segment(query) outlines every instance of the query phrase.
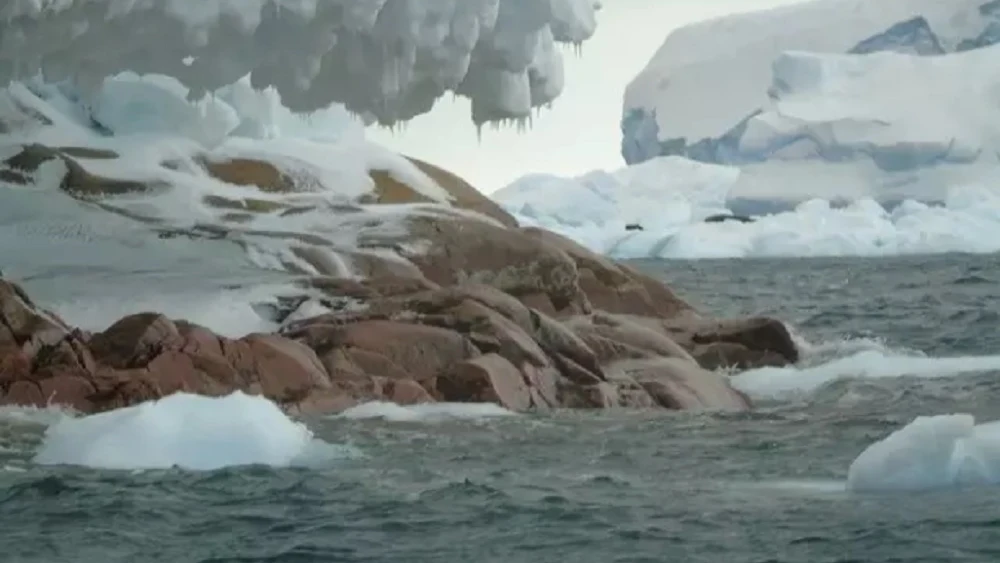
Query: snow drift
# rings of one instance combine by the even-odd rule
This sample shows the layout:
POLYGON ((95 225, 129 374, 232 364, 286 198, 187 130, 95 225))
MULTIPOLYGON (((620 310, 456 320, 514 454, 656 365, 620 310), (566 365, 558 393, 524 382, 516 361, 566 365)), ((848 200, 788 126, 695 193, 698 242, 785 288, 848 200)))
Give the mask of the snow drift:
POLYGON ((408 263, 388 251, 362 248, 361 239, 398 236, 413 215, 438 210, 417 204, 367 205, 379 187, 374 178, 383 177, 412 192, 412 200, 449 205, 454 198, 438 181, 448 181, 447 173, 434 180, 413 161, 367 141, 357 123, 337 107, 309 116, 295 116, 282 106, 277 92, 255 91, 243 80, 212 98, 188 101, 186 87, 168 77, 125 74, 106 79, 87 102, 71 84, 52 85, 36 80, 15 83, 0 92, 0 260, 5 275, 21 280, 72 324, 99 331, 123 315, 151 309, 202 324, 219 333, 234 337, 278 328, 257 310, 277 306, 285 296, 302 293, 290 285, 296 274, 353 277, 372 261, 408 263), (65 190, 68 163, 47 147, 68 147, 78 176, 100 178, 92 194, 76 197, 65 190), (258 163, 253 181, 231 184, 208 173, 207 164, 235 161, 258 163), (9 163, 27 147, 36 151, 37 168, 9 163), (252 183, 265 181, 269 172, 276 184, 265 190, 252 183), (127 186, 121 194, 100 187, 100 183, 127 186))
POLYGON ((197 96, 221 88, 248 76, 255 89, 275 88, 290 110, 311 112, 340 102, 353 112, 390 124, 427 112, 444 92, 453 91, 472 100, 473 119, 478 123, 528 117, 531 109, 552 102, 563 89, 562 59, 555 42, 582 43, 595 30, 595 0, 452 0, 436 1, 322 0, 7 0, 0 8, 0 84, 30 78, 40 71, 49 82, 73 78, 88 93, 106 78, 126 70, 174 76, 197 96))
POLYGON ((911 198, 940 202, 948 188, 978 180, 998 163, 1000 107, 996 102, 1000 79, 995 62, 1000 53, 993 45, 1000 40, 1000 2, 912 0, 818 0, 771 10, 735 15, 686 27, 671 34, 645 70, 630 84, 625 99, 622 153, 628 163, 640 162, 659 155, 684 155, 700 161, 741 166, 743 172, 731 195, 737 198, 799 202, 814 197, 849 200, 868 196, 882 203, 911 198))

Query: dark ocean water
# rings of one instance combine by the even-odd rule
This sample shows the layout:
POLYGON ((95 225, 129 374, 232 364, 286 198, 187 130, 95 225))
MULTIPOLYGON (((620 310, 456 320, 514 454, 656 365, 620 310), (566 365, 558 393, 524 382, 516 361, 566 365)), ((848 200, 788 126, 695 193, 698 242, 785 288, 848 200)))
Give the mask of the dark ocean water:
MULTIPOLYGON (((564 412, 549 415, 467 419, 359 420, 307 420, 320 439, 353 447, 363 455, 312 469, 235 468, 201 473, 176 470, 127 472, 33 465, 30 460, 42 437, 41 414, 6 413, 0 424, 0 561, 7 562, 559 562, 939 562, 1000 560, 1000 488, 983 487, 904 493, 862 494, 845 492, 848 467, 864 448, 921 415, 966 412, 983 421, 1000 419, 1000 371, 1000 360, 981 360, 986 371, 941 378, 890 377, 832 382, 795 399, 764 399, 756 412, 744 415, 564 412)), ((934 258, 679 262, 643 262, 639 266, 665 279, 703 309, 730 315, 764 313, 787 319, 816 349, 813 365, 857 353, 858 338, 887 364, 920 351, 937 358, 1000 354, 997 289, 1000 278, 999 257, 948 256, 934 258)))

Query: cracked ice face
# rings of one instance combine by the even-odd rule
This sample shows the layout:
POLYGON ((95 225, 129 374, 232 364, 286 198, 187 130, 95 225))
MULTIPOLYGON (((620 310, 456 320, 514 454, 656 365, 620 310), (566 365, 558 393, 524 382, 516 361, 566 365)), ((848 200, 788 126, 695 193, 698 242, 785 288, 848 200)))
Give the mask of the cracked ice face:
POLYGON ((529 117, 532 108, 551 103, 563 90, 563 61, 556 42, 580 43, 593 35, 598 4, 595 0, 6 0, 0 8, 0 84, 42 73, 47 81, 74 79, 86 92, 108 76, 127 70, 173 76, 190 89, 193 98, 249 75, 255 88, 275 87, 290 110, 307 112, 342 102, 349 110, 388 125, 425 113, 448 90, 471 99, 476 124, 529 117))

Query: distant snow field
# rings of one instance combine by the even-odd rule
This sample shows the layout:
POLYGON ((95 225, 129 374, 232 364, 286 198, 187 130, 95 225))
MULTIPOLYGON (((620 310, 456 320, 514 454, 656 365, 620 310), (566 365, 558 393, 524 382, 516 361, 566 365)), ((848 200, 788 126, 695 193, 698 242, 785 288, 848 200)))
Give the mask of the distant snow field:
POLYGON ((681 259, 816 256, 882 256, 955 252, 984 253, 1000 252, 1000 193, 995 189, 1000 183, 1000 169, 995 183, 954 187, 945 193, 943 203, 930 205, 910 199, 888 209, 871 198, 860 198, 840 207, 824 199, 810 199, 787 211, 767 214, 747 223, 737 221, 705 222, 708 217, 733 214, 726 199, 741 177, 739 168, 700 163, 679 157, 660 157, 612 173, 594 172, 575 178, 536 175, 523 178, 492 196, 523 223, 544 227, 575 239, 595 251, 620 258, 662 258, 681 259))
POLYGON ((593 172, 574 178, 530 175, 495 193, 494 198, 524 222, 556 230, 611 256, 691 259, 796 256, 878 256, 951 252, 994 253, 1000 249, 1000 64, 1000 0, 817 0, 697 23, 674 31, 625 94, 622 152, 630 166, 614 173, 593 172), (753 221, 719 219, 733 214, 754 214, 753 221))

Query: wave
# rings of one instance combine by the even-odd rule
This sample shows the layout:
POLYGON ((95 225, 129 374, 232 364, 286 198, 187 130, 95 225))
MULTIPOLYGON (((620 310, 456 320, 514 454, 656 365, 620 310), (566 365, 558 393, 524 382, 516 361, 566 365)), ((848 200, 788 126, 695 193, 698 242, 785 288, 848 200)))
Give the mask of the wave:
POLYGON ((180 393, 155 401, 81 418, 63 417, 47 428, 41 446, 32 461, 42 465, 71 465, 102 469, 123 470, 180 468, 188 470, 210 471, 233 466, 260 465, 276 467, 303 466, 322 466, 336 460, 359 455, 358 451, 348 446, 330 444, 317 439, 304 424, 291 420, 273 402, 258 396, 249 396, 238 391, 225 397, 209 397, 180 393))
POLYGON ((866 338, 838 340, 818 343, 812 343, 796 335, 796 342, 802 354, 800 362, 794 366, 760 368, 746 371, 732 377, 731 384, 755 400, 787 400, 809 396, 837 382, 852 380, 881 380, 899 378, 946 378, 1000 371, 1000 355, 941 357, 929 357, 918 351, 894 348, 877 339, 866 338))
POLYGON ((518 414, 491 403, 436 403, 404 406, 386 402, 369 402, 349 409, 339 414, 338 418, 353 420, 362 420, 379 419, 394 422, 439 422, 453 420, 480 420, 492 418, 517 416, 518 414))

